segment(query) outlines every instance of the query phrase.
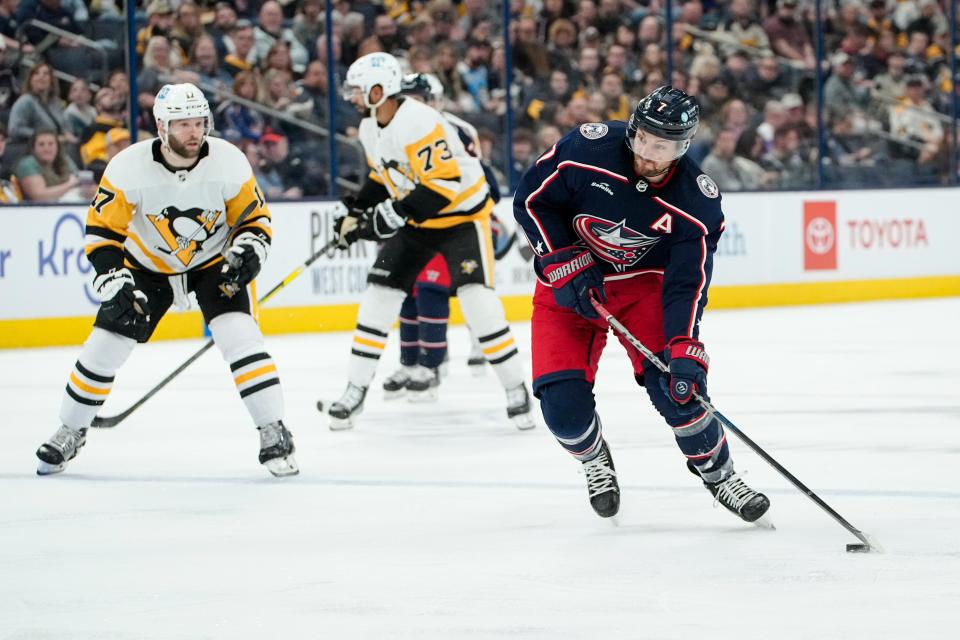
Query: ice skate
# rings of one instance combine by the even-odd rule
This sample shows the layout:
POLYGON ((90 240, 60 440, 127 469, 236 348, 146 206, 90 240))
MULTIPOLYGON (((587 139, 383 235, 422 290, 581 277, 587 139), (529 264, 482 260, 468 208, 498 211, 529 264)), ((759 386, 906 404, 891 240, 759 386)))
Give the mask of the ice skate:
POLYGON ((39 447, 36 454, 40 461, 36 473, 40 475, 48 475, 62 472, 66 467, 68 462, 76 457, 80 448, 84 446, 87 429, 74 429, 65 425, 60 427, 50 440, 39 447))
POLYGON ((609 518, 618 514, 620 501, 620 493, 613 461, 607 442, 603 441, 598 456, 582 463, 586 477, 590 503, 596 513, 603 518, 609 518))
POLYGON ((392 400, 404 396, 407 392, 406 384, 410 379, 412 370, 415 368, 411 366, 403 366, 389 376, 383 383, 384 400, 392 400))
POLYGON ((485 375, 486 371, 486 359, 479 343, 474 340, 467 362, 468 368, 471 374, 475 377, 479 377, 485 375))
POLYGON ((770 506, 769 499, 763 494, 752 489, 734 472, 723 481, 716 483, 703 482, 705 486, 719 503, 745 521, 769 528, 773 528, 772 523, 767 518, 763 518, 770 506))
POLYGON ((259 427, 260 437, 260 444, 259 461, 275 476, 279 477, 296 475, 300 472, 294 456, 295 448, 291 434, 286 428, 281 421, 275 421, 259 427))
POLYGON ((347 387, 343 395, 330 406, 328 413, 330 419, 329 428, 334 431, 345 430, 353 428, 355 419, 362 411, 367 388, 348 383, 347 387))
POLYGON ((527 430, 536 427, 531 409, 530 396, 524 383, 506 391, 507 399, 507 413, 508 417, 519 430, 527 430))
POLYGON ((406 383, 406 388, 408 395, 408 401, 415 403, 424 403, 436 401, 438 396, 438 389, 440 381, 438 369, 426 367, 422 365, 418 365, 411 370, 409 379, 406 383))

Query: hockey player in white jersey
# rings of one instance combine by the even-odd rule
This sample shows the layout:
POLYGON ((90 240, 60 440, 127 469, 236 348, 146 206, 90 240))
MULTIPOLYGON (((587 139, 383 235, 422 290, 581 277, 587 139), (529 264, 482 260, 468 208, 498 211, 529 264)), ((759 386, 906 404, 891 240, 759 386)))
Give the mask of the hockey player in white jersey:
POLYGON ((229 142, 208 137, 213 119, 203 93, 191 83, 162 86, 153 109, 160 137, 132 145, 110 160, 87 214, 85 251, 96 272, 92 286, 102 301, 93 328, 69 376, 60 411, 61 428, 37 451, 39 475, 62 472, 86 442, 87 430, 111 389, 115 376, 138 342, 146 342, 172 303, 182 308, 189 306, 188 293, 193 292, 214 339, 232 373, 237 389, 260 434, 259 461, 276 477, 298 474, 291 434, 283 424, 283 399, 275 363, 265 349, 257 320, 252 284, 267 256, 271 240, 270 214, 245 155, 229 142))
POLYGON ((398 61, 391 55, 377 52, 359 58, 348 70, 343 96, 370 114, 360 123, 359 134, 371 172, 356 198, 345 200, 348 214, 337 220, 335 231, 342 248, 361 238, 384 242, 368 275, 368 285, 361 300, 345 392, 329 409, 331 430, 350 428, 360 410, 386 344, 388 332, 423 267, 437 254, 443 255, 449 267, 452 289, 456 291, 468 325, 478 337, 486 355, 507 394, 507 416, 521 429, 533 427, 530 401, 517 348, 501 304, 492 287, 494 260, 489 222, 493 204, 480 162, 466 152, 453 125, 431 106, 401 96, 402 76, 398 61))

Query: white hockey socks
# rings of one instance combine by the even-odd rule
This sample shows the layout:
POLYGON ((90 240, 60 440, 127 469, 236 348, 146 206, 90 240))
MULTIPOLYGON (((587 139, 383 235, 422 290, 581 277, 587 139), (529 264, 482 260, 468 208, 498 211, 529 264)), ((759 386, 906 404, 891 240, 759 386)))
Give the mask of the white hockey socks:
POLYGON ((265 351, 262 333, 252 316, 239 312, 230 312, 219 316, 210 322, 210 330, 215 342, 229 366, 239 393, 256 426, 260 427, 283 419, 284 403, 277 368, 271 356, 265 351))
POLYGON ((364 388, 368 387, 375 374, 379 360, 386 346, 389 331, 397 317, 406 295, 403 291, 378 285, 369 285, 362 295, 352 345, 348 371, 348 380, 351 384, 364 388))
POLYGON ((135 346, 136 340, 99 328, 95 326, 83 347, 70 375, 61 404, 60 417, 62 424, 75 429, 84 429, 88 427, 105 401, 112 387, 115 374, 127 359, 135 346))
POLYGON ((475 336, 476 335, 485 358, 491 364, 503 387, 509 390, 520 385, 525 381, 515 339, 509 326, 506 321, 502 305, 494 290, 478 284, 461 286, 456 292, 466 321, 475 336))

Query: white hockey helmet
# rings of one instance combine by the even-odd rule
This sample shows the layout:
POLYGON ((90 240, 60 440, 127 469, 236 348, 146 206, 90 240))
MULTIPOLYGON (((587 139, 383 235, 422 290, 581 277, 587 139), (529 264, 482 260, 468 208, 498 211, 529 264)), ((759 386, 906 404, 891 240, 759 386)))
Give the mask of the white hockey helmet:
POLYGON ((343 96, 345 100, 351 100, 356 90, 362 93, 364 105, 368 108, 374 109, 380 106, 389 97, 400 93, 402 89, 402 72, 398 60, 392 55, 381 52, 374 52, 358 58, 348 69, 343 90, 343 96), (370 91, 377 85, 381 86, 383 94, 380 100, 375 104, 369 102, 370 91))
POLYGON ((170 122, 175 120, 195 118, 205 118, 204 140, 212 128, 212 119, 209 105, 202 91, 190 83, 164 85, 157 94, 153 108, 153 114, 158 123, 158 130, 163 143, 167 145, 167 134, 170 122), (160 123, 164 124, 161 130, 160 123))

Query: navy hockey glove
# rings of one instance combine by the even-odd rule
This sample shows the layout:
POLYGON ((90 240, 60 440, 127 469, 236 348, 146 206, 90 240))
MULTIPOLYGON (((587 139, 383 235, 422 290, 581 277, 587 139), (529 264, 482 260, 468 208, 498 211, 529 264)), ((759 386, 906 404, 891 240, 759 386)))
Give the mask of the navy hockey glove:
POLYGON ((385 200, 367 211, 359 226, 359 238, 367 240, 382 241, 393 237, 406 224, 406 218, 396 211, 393 201, 385 200))
POLYGON ((221 277, 224 283, 236 285, 240 287, 247 285, 256 277, 266 259, 269 248, 269 240, 265 234, 258 231, 254 232, 246 231, 237 236, 225 254, 225 261, 221 269, 221 277))
POLYGON ((707 399, 707 389, 706 378, 709 365, 709 359, 702 342, 684 337, 676 337, 670 341, 665 352, 665 358, 669 365, 669 375, 665 374, 660 379, 660 387, 678 407, 678 412, 682 415, 692 414, 700 410, 699 402, 691 402, 695 391, 707 399))
POLYGON ((108 272, 95 276, 93 283, 94 288, 101 301, 101 311, 107 321, 124 327, 149 321, 150 310, 147 297, 143 292, 135 288, 135 283, 132 273, 126 268, 114 268, 108 272))
POLYGON ((365 210, 357 207, 356 198, 352 196, 348 196, 341 200, 348 214, 334 218, 334 233, 337 240, 337 246, 342 249, 346 249, 359 239, 359 227, 366 214, 365 210))
POLYGON ((596 264, 591 253, 581 248, 571 246, 548 253, 538 259, 540 270, 553 289, 554 297, 558 305, 574 310, 581 316, 588 319, 598 319, 599 315, 593 307, 591 301, 591 295, 601 302, 607 302, 602 271, 596 264))

